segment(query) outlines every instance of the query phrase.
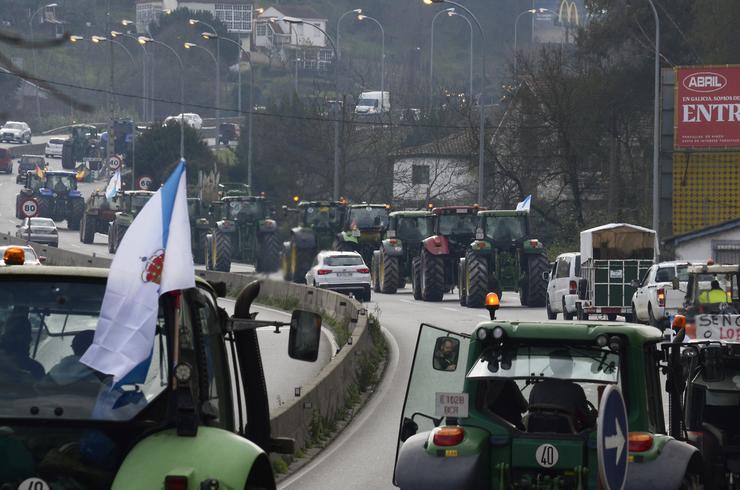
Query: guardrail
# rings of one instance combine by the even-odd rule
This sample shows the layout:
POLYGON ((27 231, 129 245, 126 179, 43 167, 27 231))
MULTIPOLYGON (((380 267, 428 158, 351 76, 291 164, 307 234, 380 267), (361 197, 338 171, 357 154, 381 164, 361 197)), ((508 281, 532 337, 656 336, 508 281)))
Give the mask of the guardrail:
MULTIPOLYGON (((374 348, 373 341, 368 328, 368 314, 362 304, 343 295, 329 291, 296 284, 265 279, 255 274, 229 273, 206 271, 196 271, 197 275, 208 280, 223 281, 231 294, 235 294, 250 282, 260 279, 262 283, 259 299, 283 304, 297 301, 296 307, 314 311, 331 318, 338 324, 347 325, 349 336, 346 342, 312 382, 302 387, 300 396, 280 407, 271 414, 272 433, 277 436, 289 436, 295 439, 297 448, 309 447, 315 435, 317 420, 333 422, 346 406, 351 387, 358 382, 357 378, 361 368, 360 364, 374 348)), ((87 255, 31 243, 38 255, 45 256, 47 265, 55 265, 93 267, 109 267, 111 259, 87 255)), ((8 235, 0 235, 0 245, 25 244, 24 240, 8 235)))

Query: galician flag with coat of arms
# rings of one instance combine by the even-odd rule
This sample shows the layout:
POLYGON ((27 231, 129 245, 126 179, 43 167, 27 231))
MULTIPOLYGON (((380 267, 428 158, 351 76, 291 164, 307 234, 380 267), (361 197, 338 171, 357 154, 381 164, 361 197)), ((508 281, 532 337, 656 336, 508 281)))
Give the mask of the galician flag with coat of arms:
POLYGON ((195 281, 187 203, 185 161, 181 160, 164 184, 150 199, 136 217, 126 232, 113 259, 93 343, 81 358, 81 362, 93 369, 103 373, 112 375, 116 383, 149 358, 153 347, 160 295, 172 291, 195 287, 195 281))

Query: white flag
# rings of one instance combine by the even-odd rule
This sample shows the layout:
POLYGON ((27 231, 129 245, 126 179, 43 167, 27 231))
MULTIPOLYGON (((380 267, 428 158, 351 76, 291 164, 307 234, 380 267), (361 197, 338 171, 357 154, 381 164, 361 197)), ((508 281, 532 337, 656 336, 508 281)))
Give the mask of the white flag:
POLYGON ((100 372, 113 375, 115 383, 149 357, 153 346, 158 309, 159 295, 170 291, 195 287, 194 269, 191 250, 190 231, 187 203, 185 163, 183 159, 164 184, 150 199, 139 213, 126 232, 111 265, 104 298, 93 343, 81 358, 81 362, 100 372))
POLYGON ((106 198, 109 200, 113 198, 121 188, 121 174, 119 169, 114 173, 109 182, 106 189, 105 194, 106 198))
POLYGON ((533 196, 529 195, 524 199, 524 200, 518 203, 515 210, 518 211, 530 211, 531 197, 533 196))

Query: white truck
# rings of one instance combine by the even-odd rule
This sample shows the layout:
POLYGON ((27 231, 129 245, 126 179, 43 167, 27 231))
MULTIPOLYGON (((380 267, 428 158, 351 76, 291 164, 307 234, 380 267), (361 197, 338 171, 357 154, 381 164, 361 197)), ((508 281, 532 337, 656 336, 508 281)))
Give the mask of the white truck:
POLYGON ((387 91, 372 91, 368 92, 362 92, 360 95, 354 111, 356 115, 377 115, 386 113, 390 111, 390 93, 387 91))
POLYGON ((683 305, 688 278, 688 262, 663 262, 651 266, 640 282, 635 280, 632 285, 636 289, 632 299, 632 309, 634 321, 643 322, 661 328, 667 327, 671 317, 676 315, 683 305), (674 283, 677 279, 680 288, 675 288, 674 283))

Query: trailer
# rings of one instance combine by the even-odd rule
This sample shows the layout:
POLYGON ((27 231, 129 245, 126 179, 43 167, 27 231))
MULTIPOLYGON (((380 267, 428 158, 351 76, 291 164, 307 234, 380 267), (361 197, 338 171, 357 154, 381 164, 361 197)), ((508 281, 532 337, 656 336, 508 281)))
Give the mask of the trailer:
POLYGON ((576 313, 579 320, 584 320, 594 315, 604 316, 612 322, 619 316, 623 316, 627 322, 633 321, 631 302, 635 289, 633 282, 641 280, 656 260, 659 252, 656 231, 627 223, 612 223, 580 232, 581 271, 582 277, 579 282, 576 304, 576 313))

